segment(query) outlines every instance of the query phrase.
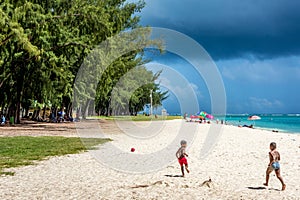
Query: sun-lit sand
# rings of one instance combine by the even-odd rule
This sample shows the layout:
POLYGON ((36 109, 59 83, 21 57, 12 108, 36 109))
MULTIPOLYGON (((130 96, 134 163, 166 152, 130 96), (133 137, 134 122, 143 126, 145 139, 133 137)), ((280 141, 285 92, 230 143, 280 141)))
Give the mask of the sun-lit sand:
MULTIPOLYGON (((213 125, 187 122, 180 120, 174 120, 161 123, 155 121, 152 132, 154 134, 147 138, 148 132, 138 133, 131 123, 121 122, 117 126, 110 122, 104 122, 100 125, 105 133, 103 137, 109 137, 113 139, 112 143, 101 146, 97 153, 109 152, 110 145, 117 147, 126 154, 141 155, 153 154, 156 162, 163 163, 156 171, 146 173, 148 169, 157 165, 149 166, 149 163, 136 161, 137 165, 145 169, 145 173, 135 174, 117 171, 108 167, 109 163, 102 163, 89 152, 59 157, 54 157, 31 166, 20 167, 12 170, 16 172, 15 176, 0 176, 0 199, 143 199, 269 199, 300 199, 300 189, 299 184, 300 178, 300 135, 295 134, 277 133, 255 129, 243 128, 223 125, 218 125, 217 129, 222 127, 220 135, 210 131, 213 125), (281 171, 287 186, 286 191, 280 191, 281 185, 273 172, 271 176, 269 186, 264 188, 265 172, 268 162, 269 143, 274 141, 278 144, 278 150, 281 154, 281 171), (188 160, 191 173, 187 174, 185 178, 172 176, 180 175, 180 169, 175 157, 175 153, 180 144, 176 143, 181 139, 188 139, 188 160), (174 159, 170 161, 160 153, 164 149, 174 153, 174 159), (195 131, 195 133, 186 132, 180 136, 178 132, 184 126, 188 130, 195 131), (204 151, 203 146, 207 145, 210 141, 213 148, 204 151), (135 147, 136 152, 130 154, 130 147, 135 147), (210 178, 212 183, 201 184, 210 178), (175 141, 176 146, 168 144, 175 141), (208 155, 200 155, 202 151, 208 155), (207 135, 211 140, 206 140, 207 135)), ((0 135, 53 135, 75 136, 76 132, 73 125, 59 125, 64 127, 57 131, 48 131, 44 134, 43 130, 29 130, 25 132, 0 127, 0 135)), ((146 127, 151 128, 150 122, 134 122, 141 130, 146 127)), ((117 155, 112 151, 110 156, 113 160, 117 155)), ((125 160, 124 164, 131 162, 131 160, 125 160)))

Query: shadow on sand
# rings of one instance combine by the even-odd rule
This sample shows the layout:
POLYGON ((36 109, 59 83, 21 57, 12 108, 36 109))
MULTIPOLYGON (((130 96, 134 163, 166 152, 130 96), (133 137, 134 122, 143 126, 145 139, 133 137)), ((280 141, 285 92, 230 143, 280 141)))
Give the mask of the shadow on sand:
POLYGON ((182 175, 164 175, 167 177, 182 177, 182 175))
MULTIPOLYGON (((265 187, 260 187, 262 186, 258 187, 247 187, 248 189, 255 190, 263 190, 268 189, 265 187)), ((281 190, 273 188, 268 188, 269 189, 267 190, 281 191, 281 190)))
POLYGON ((265 190, 267 188, 265 187, 247 187, 248 189, 255 190, 265 190))
POLYGON ((281 191, 280 189, 270 188, 268 190, 281 191))

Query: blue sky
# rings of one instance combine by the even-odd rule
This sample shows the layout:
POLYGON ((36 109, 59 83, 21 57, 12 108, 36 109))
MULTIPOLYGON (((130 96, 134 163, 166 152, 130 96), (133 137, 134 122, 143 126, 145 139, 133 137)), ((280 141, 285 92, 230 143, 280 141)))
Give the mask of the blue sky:
MULTIPOLYGON (((195 0, 146 0, 146 5, 140 14, 142 25, 167 28, 181 32, 196 40, 210 55, 216 64, 222 76, 227 96, 227 113, 300 113, 300 94, 299 90, 300 82, 300 0, 195 0)), ((197 94, 200 108, 204 110, 210 111, 210 99, 208 91, 202 78, 193 73, 193 67, 183 59, 170 53, 159 56, 150 56, 154 63, 158 63, 170 66, 187 78, 197 94)), ((170 95, 169 99, 164 102, 164 106, 171 112, 180 112, 178 101, 174 95, 170 95)))

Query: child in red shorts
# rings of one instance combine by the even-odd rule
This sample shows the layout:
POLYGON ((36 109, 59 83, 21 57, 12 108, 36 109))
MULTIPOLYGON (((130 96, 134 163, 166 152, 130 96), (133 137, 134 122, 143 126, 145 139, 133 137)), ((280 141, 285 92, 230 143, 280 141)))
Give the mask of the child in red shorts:
POLYGON ((186 170, 189 174, 187 159, 185 158, 189 156, 187 155, 185 150, 187 145, 187 142, 184 140, 183 140, 180 142, 181 146, 176 153, 176 157, 178 158, 178 161, 181 167, 182 177, 184 177, 184 165, 186 170))

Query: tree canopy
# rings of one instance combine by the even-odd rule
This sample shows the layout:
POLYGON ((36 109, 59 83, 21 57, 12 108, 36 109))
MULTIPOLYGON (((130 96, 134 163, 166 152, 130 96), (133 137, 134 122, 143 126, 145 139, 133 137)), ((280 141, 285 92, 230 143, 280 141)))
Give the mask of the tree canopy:
MULTIPOLYGON (((35 117, 40 114, 40 109, 51 108, 66 108, 67 114, 72 111, 72 106, 73 91, 76 74, 87 56, 97 45, 111 37, 124 31, 139 27, 139 17, 134 14, 143 8, 145 2, 128 3, 124 0, 46 0, 1 0, 0 11, 0 107, 7 117, 14 116, 16 124, 20 122, 20 114, 27 116, 30 106, 36 107, 38 111, 35 117)), ((96 86, 95 99, 89 99, 94 102, 94 107, 99 114, 108 114, 112 112, 111 97, 113 89, 123 75, 132 69, 145 63, 141 55, 144 49, 137 49, 119 57, 103 72, 99 82, 96 86)), ((127 108, 131 115, 142 109, 142 105, 149 102, 149 89, 154 90, 155 105, 159 105, 168 93, 159 91, 159 85, 154 83, 159 74, 153 74, 143 66, 139 66, 134 77, 144 77, 152 81, 142 85, 130 96, 130 106, 127 108)), ((120 106, 125 102, 117 101, 118 105, 113 113, 118 114, 126 108, 120 106)), ((159 44, 150 40, 148 31, 145 40, 150 45, 159 44)), ((131 84, 137 83, 136 79, 132 77, 131 84)), ((121 94, 125 91, 119 91, 119 98, 124 99, 121 94)))

